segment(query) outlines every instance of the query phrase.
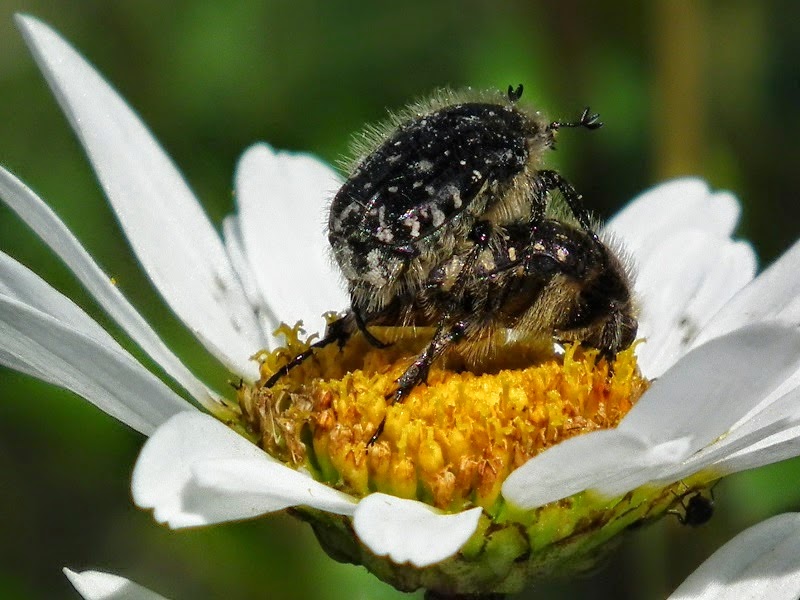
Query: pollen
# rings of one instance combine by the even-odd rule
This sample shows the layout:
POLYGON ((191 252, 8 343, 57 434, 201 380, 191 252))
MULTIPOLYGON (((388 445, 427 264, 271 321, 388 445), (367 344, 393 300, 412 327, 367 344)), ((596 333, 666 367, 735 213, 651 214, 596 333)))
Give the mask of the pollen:
POLYGON ((403 402, 391 405, 389 399, 396 386, 396 382, 428 338, 418 330, 401 330, 386 350, 372 347, 359 334, 341 348, 334 344, 316 351, 313 356, 278 381, 271 389, 263 386, 268 377, 293 356, 306 349, 310 341, 300 342, 298 328, 283 328, 287 347, 261 357, 262 382, 239 390, 239 400, 249 424, 268 453, 341 490, 359 497, 378 491, 423 501, 445 510, 459 510, 467 506, 481 506, 490 511, 499 500, 501 484, 510 473, 536 454, 566 439, 589 431, 615 427, 648 386, 637 369, 632 347, 618 354, 612 364, 599 358, 597 350, 567 345, 562 355, 525 341, 502 345, 494 355, 477 363, 453 352, 431 370, 426 383, 416 387, 403 402), (368 443, 385 416, 385 429, 373 444, 368 443))

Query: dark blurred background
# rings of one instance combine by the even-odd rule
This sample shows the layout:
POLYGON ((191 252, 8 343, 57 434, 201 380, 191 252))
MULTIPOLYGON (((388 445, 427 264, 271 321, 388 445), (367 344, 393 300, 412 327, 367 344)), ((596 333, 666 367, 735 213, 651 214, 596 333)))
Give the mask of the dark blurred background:
MULTIPOLYGON (((636 193, 668 177, 694 173, 739 195, 744 209, 739 234, 751 240, 765 265, 799 236, 797 192, 800 149, 800 5, 790 1, 641 2, 422 0, 388 3, 357 1, 229 2, 62 0, 19 2, 0 0, 0 163, 14 171, 48 201, 178 353, 221 388, 225 376, 171 317, 136 266, 80 150, 11 21, 14 11, 27 11, 51 23, 98 67, 140 113, 175 160, 217 224, 231 208, 231 176, 237 157, 248 144, 261 139, 283 148, 310 151, 331 162, 343 155, 352 132, 439 86, 501 87, 524 82, 525 97, 553 117, 573 118, 589 103, 607 125, 597 133, 565 132, 553 160, 602 216, 609 216, 636 193)), ((403 596, 357 567, 335 564, 318 548, 308 527, 283 516, 189 532, 171 533, 131 506, 129 476, 142 438, 76 397, 12 372, 0 369, 0 598, 73 597, 60 567, 98 568, 126 575, 173 598, 399 598, 403 596)), ((662 598, 717 547, 745 527, 779 511, 800 510, 800 462, 792 461, 727 479, 716 488, 717 513, 708 525, 693 531, 671 518, 630 536, 602 571, 586 580, 532 586, 520 598, 662 598)), ((30 266, 93 313, 97 310, 66 270, 8 210, 0 208, 0 248, 30 266)))

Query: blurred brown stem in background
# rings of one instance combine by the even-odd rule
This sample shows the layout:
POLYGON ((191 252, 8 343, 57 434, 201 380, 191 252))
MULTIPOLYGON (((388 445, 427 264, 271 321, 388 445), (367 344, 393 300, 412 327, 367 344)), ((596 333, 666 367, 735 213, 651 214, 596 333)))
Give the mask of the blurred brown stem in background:
POLYGON ((652 107, 654 155, 654 181, 681 175, 705 173, 707 153, 707 115, 708 85, 705 81, 709 39, 702 32, 708 32, 706 3, 689 0, 658 0, 652 4, 652 38, 655 70, 653 81, 654 90, 652 107))

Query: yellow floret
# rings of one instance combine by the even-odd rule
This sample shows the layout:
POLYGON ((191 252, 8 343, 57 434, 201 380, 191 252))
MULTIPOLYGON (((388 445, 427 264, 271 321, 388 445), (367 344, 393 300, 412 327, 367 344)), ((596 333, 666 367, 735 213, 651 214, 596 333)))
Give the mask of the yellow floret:
POLYGON ((647 387, 637 368, 632 348, 618 354, 612 366, 599 358, 596 350, 569 345, 561 357, 539 344, 514 343, 500 346, 501 350, 479 364, 453 353, 433 366, 426 384, 417 385, 403 402, 390 406, 387 400, 395 389, 397 380, 428 339, 417 330, 394 331, 395 341, 383 351, 370 346, 358 335, 341 348, 334 344, 320 350, 268 390, 262 384, 278 367, 307 346, 298 341, 297 329, 285 329, 289 349, 263 357, 261 385, 241 389, 239 402, 267 452, 291 464, 304 467, 329 484, 358 497, 377 491, 421 500, 448 511, 478 505, 491 512, 499 498, 501 485, 509 473, 549 446, 581 433, 616 426, 647 387), (386 427, 374 445, 367 444, 385 415, 386 427))

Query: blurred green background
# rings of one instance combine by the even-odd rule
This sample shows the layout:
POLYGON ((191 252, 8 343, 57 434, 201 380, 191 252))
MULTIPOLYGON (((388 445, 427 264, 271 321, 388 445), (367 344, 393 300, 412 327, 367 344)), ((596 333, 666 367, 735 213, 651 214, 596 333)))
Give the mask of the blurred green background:
MULTIPOLYGON (((765 265, 798 237, 798 170, 800 147, 800 5, 790 1, 647 2, 415 0, 393 3, 294 0, 290 2, 80 1, 0 2, 0 162, 15 172, 49 202, 177 352, 221 389, 226 377, 171 316, 136 266, 79 148, 11 22, 13 12, 27 11, 53 24, 100 69, 140 113, 181 168, 216 223, 231 209, 231 175, 238 156, 248 144, 261 139, 283 148, 311 151, 332 162, 345 153, 350 133, 440 85, 498 87, 524 82, 525 96, 553 117, 574 117, 588 103, 607 124, 599 133, 565 132, 553 160, 602 216, 609 216, 636 193, 667 177, 694 173, 738 194, 744 207, 740 234, 751 240, 765 265)), ((318 548, 308 527, 284 515, 197 531, 171 533, 131 506, 127 485, 142 438, 72 395, 6 370, 0 370, 0 598, 74 597, 60 567, 104 569, 130 577, 173 598, 399 598, 403 596, 357 567, 334 564, 318 548)), ((716 488, 718 511, 708 526, 693 531, 670 518, 630 536, 600 573, 584 580, 536 585, 519 598, 661 598, 717 547, 745 527, 778 512, 800 509, 800 462, 792 461, 728 479, 716 488)), ((0 248, 33 268, 111 327, 66 270, 8 210, 0 208, 0 248)))

